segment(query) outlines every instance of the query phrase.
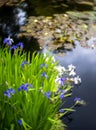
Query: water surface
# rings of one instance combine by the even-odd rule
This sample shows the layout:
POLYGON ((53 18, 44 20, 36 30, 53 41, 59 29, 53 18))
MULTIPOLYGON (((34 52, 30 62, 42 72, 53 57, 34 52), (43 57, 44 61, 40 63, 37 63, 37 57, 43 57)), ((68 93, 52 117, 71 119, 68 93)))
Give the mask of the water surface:
POLYGON ((76 66, 76 70, 77 74, 79 74, 82 80, 82 84, 78 87, 74 87, 72 97, 71 96, 67 104, 69 107, 71 103, 72 104, 75 97, 79 97, 84 100, 85 100, 87 104, 88 105, 77 108, 76 107, 76 112, 72 113, 69 117, 70 120, 66 119, 63 120, 66 122, 67 122, 68 128, 67 130, 96 130, 96 47, 95 49, 79 47, 81 46, 77 45, 77 47, 71 51, 67 53, 64 57, 62 56, 55 55, 56 59, 59 60, 60 64, 64 66, 66 66, 70 64, 72 64, 76 66))

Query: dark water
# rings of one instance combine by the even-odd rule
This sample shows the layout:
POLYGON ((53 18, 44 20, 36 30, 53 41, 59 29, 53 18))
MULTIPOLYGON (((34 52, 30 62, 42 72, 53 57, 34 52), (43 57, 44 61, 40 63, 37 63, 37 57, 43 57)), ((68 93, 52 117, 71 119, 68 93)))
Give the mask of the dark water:
POLYGON ((19 42, 23 42, 24 44, 24 50, 26 51, 30 51, 31 53, 31 54, 35 51, 39 50, 40 49, 39 44, 36 38, 32 37, 25 37, 23 36, 19 38, 18 35, 22 30, 21 31, 21 27, 27 23, 27 19, 30 13, 30 9, 28 4, 25 2, 23 3, 21 3, 17 6, 10 7, 6 6, 4 6, 0 8, 0 44, 4 43, 3 42, 3 39, 6 37, 11 36, 9 37, 13 38, 14 42, 14 44, 17 44, 19 42))
POLYGON ((9 35, 13 37, 13 36, 16 37, 18 33, 19 31, 20 33, 20 27, 26 23, 27 14, 26 11, 25 11, 28 5, 25 3, 23 3, 18 6, 13 7, 9 7, 5 6, 0 8, 0 35, 3 36, 1 35, 7 36, 9 35))
POLYGON ((76 108, 76 112, 72 113, 69 117, 69 120, 68 118, 64 118, 63 121, 67 123, 68 127, 67 130, 96 130, 96 48, 94 49, 89 49, 81 47, 78 44, 77 46, 73 51, 67 52, 66 56, 59 56, 55 55, 56 59, 59 60, 61 65, 66 66, 70 64, 72 64, 76 66, 76 70, 77 74, 79 74, 82 80, 82 84, 78 87, 74 87, 73 92, 73 94, 68 101, 69 103, 67 104, 69 107, 71 103, 72 105, 73 100, 75 97, 79 97, 85 101, 86 101, 86 106, 82 106, 78 108, 76 108))

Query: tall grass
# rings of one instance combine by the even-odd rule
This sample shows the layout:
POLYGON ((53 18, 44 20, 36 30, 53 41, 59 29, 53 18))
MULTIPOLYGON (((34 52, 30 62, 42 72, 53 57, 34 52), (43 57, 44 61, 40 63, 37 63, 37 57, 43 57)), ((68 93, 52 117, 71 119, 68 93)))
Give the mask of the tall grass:
POLYGON ((22 48, 20 48, 14 49, 14 53, 12 54, 8 45, 5 49, 0 48, 0 130, 56 130, 61 130, 65 128, 65 124, 60 120, 60 117, 67 113, 69 111, 75 111, 71 108, 67 109, 61 109, 60 111, 60 105, 62 104, 62 100, 63 98, 71 95, 72 94, 70 90, 72 89, 72 86, 67 78, 61 78, 65 80, 61 81, 60 76, 56 68, 58 64, 58 63, 53 61, 53 57, 48 55, 44 56, 43 54, 35 54, 35 52, 32 56, 31 63, 30 60, 30 52, 28 55, 27 62, 26 59, 26 54, 24 51, 22 54, 22 48))

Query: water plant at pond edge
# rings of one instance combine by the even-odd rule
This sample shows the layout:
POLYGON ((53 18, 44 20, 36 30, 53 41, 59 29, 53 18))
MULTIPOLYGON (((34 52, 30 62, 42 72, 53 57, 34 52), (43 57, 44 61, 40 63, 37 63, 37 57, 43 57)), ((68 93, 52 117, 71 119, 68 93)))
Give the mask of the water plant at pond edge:
MULTIPOLYGON (((75 104, 69 108, 61 108, 63 99, 71 95, 72 94, 71 90, 73 87, 72 82, 76 83, 76 84, 81 82, 81 81, 80 77, 76 78, 75 70, 74 66, 71 65, 66 69, 58 64, 58 63, 54 61, 53 56, 46 55, 38 53, 38 54, 33 53, 31 63, 30 60, 30 52, 26 61, 26 52, 23 52, 23 43, 21 42, 16 45, 11 45, 11 42, 9 45, 10 39, 10 38, 7 40, 3 42, 7 45, 5 49, 0 48, 0 76, 1 74, 0 83, 0 130, 52 130, 56 129, 57 130, 63 130, 66 126, 60 119, 62 116, 69 112, 73 112, 74 110, 75 105, 80 104, 81 99, 79 98, 74 99, 75 104), (13 54, 11 54, 12 49, 13 50, 14 50, 13 54)), ((13 42, 12 38, 11 41, 13 42)))

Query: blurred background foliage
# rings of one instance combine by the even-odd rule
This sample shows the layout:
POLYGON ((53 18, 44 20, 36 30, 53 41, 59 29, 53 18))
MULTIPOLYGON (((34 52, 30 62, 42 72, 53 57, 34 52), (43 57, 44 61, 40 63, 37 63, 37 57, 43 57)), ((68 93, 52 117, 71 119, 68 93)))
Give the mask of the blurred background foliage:
POLYGON ((74 10, 72 9, 79 10, 88 10, 93 9, 96 4, 96 0, 45 0, 47 1, 43 0, 0 0, 0 7, 6 5, 6 6, 10 6, 15 5, 21 2, 25 1, 29 3, 35 8, 37 12, 41 12, 41 8, 43 8, 43 10, 46 9, 46 12, 49 11, 50 8, 50 11, 54 12, 55 11, 58 9, 58 11, 67 10, 65 9, 70 10, 68 9, 74 10))

